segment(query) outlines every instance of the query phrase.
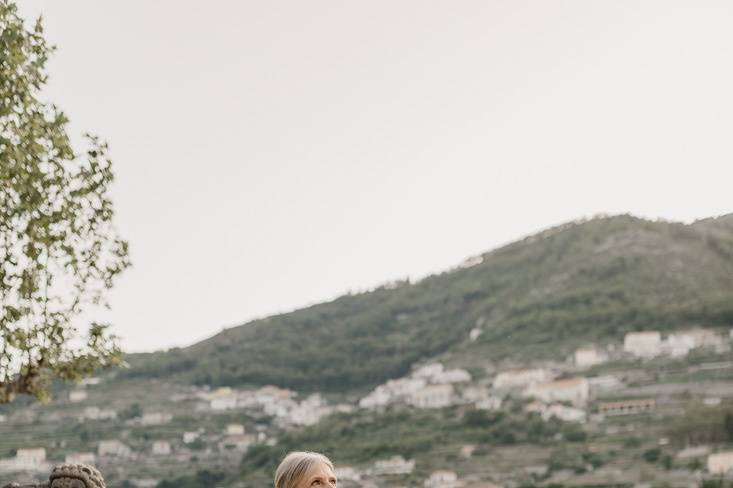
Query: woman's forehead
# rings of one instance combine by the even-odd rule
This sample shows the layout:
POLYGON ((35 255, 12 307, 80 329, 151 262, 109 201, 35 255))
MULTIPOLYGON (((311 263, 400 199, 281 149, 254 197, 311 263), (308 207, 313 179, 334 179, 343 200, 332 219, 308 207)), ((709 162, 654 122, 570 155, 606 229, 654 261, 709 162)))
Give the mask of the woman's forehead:
POLYGON ((318 477, 316 476, 329 477, 334 476, 333 470, 331 468, 328 464, 322 461, 320 461, 313 464, 313 466, 309 469, 308 474, 309 477, 318 477))

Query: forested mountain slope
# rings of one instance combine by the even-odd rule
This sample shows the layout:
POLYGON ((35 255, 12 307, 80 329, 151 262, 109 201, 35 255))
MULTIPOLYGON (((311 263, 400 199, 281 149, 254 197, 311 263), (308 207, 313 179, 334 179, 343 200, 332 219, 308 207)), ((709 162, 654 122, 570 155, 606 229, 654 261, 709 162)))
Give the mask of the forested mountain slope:
POLYGON ((408 372, 414 362, 438 355, 469 358, 480 357, 498 361, 508 357, 528 355, 538 358, 559 358, 577 344, 597 340, 618 340, 625 331, 654 328, 664 330, 697 325, 712 327, 733 326, 733 214, 690 224, 648 221, 628 216, 604 217, 555 227, 473 259, 475 264, 428 277, 414 284, 402 283, 361 294, 344 296, 334 301, 244 324, 187 348, 129 357, 131 368, 124 374, 134 376, 166 377, 180 381, 216 385, 254 385, 273 384, 301 391, 359 391, 408 372), (469 331, 478 326, 484 333, 474 342, 468 342, 469 331))

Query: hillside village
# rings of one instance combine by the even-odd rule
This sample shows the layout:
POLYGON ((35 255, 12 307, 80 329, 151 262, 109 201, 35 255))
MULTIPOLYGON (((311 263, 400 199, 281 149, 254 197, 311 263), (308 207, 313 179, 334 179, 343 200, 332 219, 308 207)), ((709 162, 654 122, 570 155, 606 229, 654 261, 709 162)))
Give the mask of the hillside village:
MULTIPOLYGON (((291 390, 271 385, 253 389, 165 386, 169 394, 154 401, 144 391, 136 393, 147 401, 125 402, 110 376, 86 379, 48 407, 6 408, 0 416, 0 448, 6 455, 0 462, 2 479, 42 479, 52 464, 82 462, 97 465, 111 480, 129 480, 129 486, 154 487, 168 476, 203 466, 235 469, 243 455, 256 446, 278 447, 278 437, 326 422, 335 415, 379 415, 393 410, 436 411, 486 412, 496 414, 518 410, 546 421, 577 425, 581 434, 598 438, 611 437, 628 432, 623 419, 633 419, 632 432, 642 420, 678 414, 680 405, 694 400, 712 411, 723 407, 733 411, 733 362, 719 359, 729 357, 733 331, 697 328, 664 334, 653 330, 626 333, 618 343, 584 345, 563 361, 528 364, 521 368, 499 369, 475 377, 467 369, 451 368, 438 361, 421 364, 404 377, 389 380, 361 396, 335 401, 320 393, 303 396, 291 390), (69 434, 56 433, 53 447, 39 441, 44 424, 63 422, 69 434), (671 381, 649 373, 660 366, 673 366, 680 379, 671 381), (703 389, 691 390, 689 377, 706 378, 703 389), (699 359, 683 370, 679 370, 692 355, 699 359), (135 478, 129 477, 130 472, 143 473, 135 478), (113 390, 104 391, 106 381, 113 390)), ((547 483, 584 484, 645 484, 616 469, 587 466, 579 473, 552 469, 538 462, 511 473, 488 472, 489 478, 443 465, 424 472, 420 461, 402 453, 360 464, 351 463, 332 452, 342 484, 375 488, 394 485, 395 479, 430 488, 454 488, 460 486, 501 486, 510 488, 529 483, 547 483)), ((693 486, 707 476, 733 475, 733 445, 691 444, 680 448, 666 464, 682 464, 688 469, 664 470, 656 476, 674 485, 693 486)), ((456 454, 469 460, 480 452, 480 445, 464 444, 456 454)), ((657 446, 644 452, 669 451, 670 438, 658 437, 657 446)), ((467 340, 476 340, 482 330, 472 329, 467 340)), ((555 442, 563 442, 563 434, 557 433, 555 442)))
POLYGON ((730 204, 731 156, 731 2, 332 2, 327 4, 266 2, 0 2, 0 488, 272 488, 274 471, 289 451, 316 451, 332 459, 338 482, 296 460, 282 471, 274 488, 733 488, 733 213, 722 214, 730 204), (597 214, 560 223, 572 213, 605 209, 655 216, 597 214), (452 252, 480 253, 438 270, 452 252))
POLYGON ((270 484, 274 467, 288 450, 317 449, 331 456, 346 488, 487 488, 572 487, 723 488, 721 480, 733 481, 733 358, 731 352, 733 305, 733 214, 686 224, 647 221, 629 216, 603 217, 564 224, 468 260, 459 267, 415 281, 401 281, 234 327, 189 347, 128 356, 129 368, 101 373, 74 386, 54 385, 52 402, 45 406, 25 398, 0 407, 0 479, 21 482, 44 479, 52 464, 81 462, 97 465, 111 486, 174 488, 253 488, 270 484))

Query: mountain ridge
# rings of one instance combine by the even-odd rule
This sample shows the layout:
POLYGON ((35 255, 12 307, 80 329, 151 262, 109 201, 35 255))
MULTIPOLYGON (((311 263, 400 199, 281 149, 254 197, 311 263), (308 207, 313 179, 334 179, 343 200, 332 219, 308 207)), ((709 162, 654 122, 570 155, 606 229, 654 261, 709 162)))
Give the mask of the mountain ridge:
POLYGON ((733 213, 688 224, 645 220, 629 215, 603 216, 563 223, 472 258, 455 268, 428 276, 414 283, 394 282, 363 293, 345 295, 330 301, 235 326, 186 348, 130 356, 130 376, 168 377, 183 382, 216 385, 261 385, 271 383, 303 391, 359 391, 406 373, 414 363, 437 355, 498 360, 517 354, 535 354, 550 344, 563 344, 551 352, 556 356, 577 343, 616 337, 626 331, 652 327, 666 329, 701 324, 720 327, 733 325, 733 213), (467 344, 466 337, 480 323, 484 325, 478 340, 467 344))

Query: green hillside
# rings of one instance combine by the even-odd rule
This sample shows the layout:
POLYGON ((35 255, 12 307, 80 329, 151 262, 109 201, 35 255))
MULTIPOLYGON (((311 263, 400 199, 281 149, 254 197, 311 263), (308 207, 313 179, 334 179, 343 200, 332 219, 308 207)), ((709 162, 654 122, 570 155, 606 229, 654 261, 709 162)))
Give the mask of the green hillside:
POLYGON ((414 362, 438 355, 464 363, 478 357, 494 361, 524 357, 560 359, 579 343, 601 339, 618 340, 625 331, 646 328, 666 330, 693 325, 712 327, 733 326, 733 214, 690 224, 648 221, 628 216, 604 217, 555 227, 483 255, 481 263, 430 276, 414 284, 402 283, 357 295, 347 295, 330 302, 234 327, 191 347, 165 352, 130 356, 127 376, 168 378, 183 382, 216 385, 254 385, 273 384, 301 391, 325 391, 342 392, 363 390, 407 372, 414 362), (477 325, 484 333, 474 342, 468 342, 468 332, 477 325))

